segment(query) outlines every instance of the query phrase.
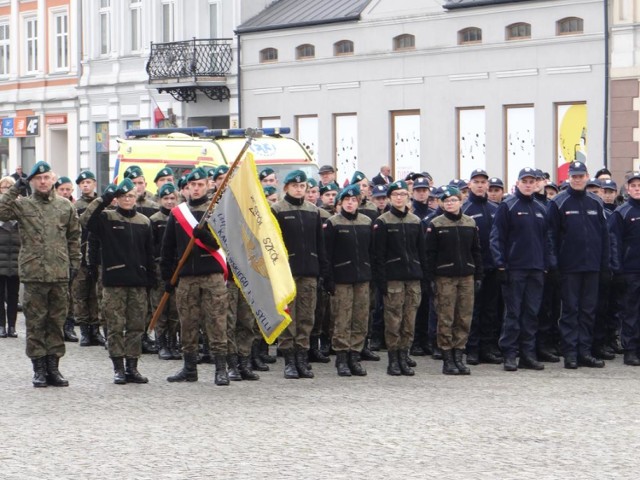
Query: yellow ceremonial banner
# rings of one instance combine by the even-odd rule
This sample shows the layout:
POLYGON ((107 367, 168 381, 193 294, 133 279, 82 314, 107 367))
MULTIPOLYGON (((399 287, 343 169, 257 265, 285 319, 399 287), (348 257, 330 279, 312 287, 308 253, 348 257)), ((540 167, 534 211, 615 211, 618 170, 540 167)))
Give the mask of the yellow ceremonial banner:
POLYGON ((262 187, 259 181, 253 155, 248 152, 238 168, 233 171, 225 189, 208 222, 221 246, 224 250, 236 283, 242 292, 256 318, 257 323, 264 337, 269 344, 273 343, 291 321, 287 308, 296 295, 295 285, 289 265, 288 256, 279 226, 264 195, 262 187))

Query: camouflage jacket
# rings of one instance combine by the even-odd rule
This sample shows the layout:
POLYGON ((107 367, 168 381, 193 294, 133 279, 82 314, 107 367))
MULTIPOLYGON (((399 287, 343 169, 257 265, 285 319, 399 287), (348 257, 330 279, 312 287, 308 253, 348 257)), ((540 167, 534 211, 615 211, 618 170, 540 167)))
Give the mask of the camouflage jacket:
POLYGON ((81 230, 76 210, 68 200, 56 195, 54 189, 46 196, 35 191, 30 197, 18 198, 18 190, 14 186, 0 198, 0 221, 17 220, 20 228, 21 247, 19 257, 19 275, 22 282, 69 282, 69 268, 78 269, 80 264, 80 246, 81 230))

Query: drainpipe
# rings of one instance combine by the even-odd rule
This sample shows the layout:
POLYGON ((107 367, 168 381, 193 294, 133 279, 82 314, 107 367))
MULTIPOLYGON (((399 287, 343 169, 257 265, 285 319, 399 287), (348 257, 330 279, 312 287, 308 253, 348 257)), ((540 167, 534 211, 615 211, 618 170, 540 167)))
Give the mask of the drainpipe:
POLYGON ((238 114, 238 127, 241 128, 243 127, 242 118, 242 96, 241 70, 241 38, 240 34, 236 31, 237 39, 237 92, 238 114))
POLYGON ((603 0, 604 10, 604 40, 605 58, 604 64, 605 68, 604 85, 604 115, 603 148, 603 155, 604 167, 608 168, 608 139, 609 117, 609 111, 610 67, 610 48, 608 0, 603 0))

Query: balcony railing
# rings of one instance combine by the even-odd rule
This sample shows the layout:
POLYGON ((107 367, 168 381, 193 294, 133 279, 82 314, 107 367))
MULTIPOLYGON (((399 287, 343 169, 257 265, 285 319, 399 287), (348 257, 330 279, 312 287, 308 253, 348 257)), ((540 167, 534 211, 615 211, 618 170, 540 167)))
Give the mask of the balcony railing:
POLYGON ((164 43, 156 43, 151 45, 151 52, 146 67, 150 83, 165 83, 172 80, 176 82, 206 80, 218 77, 225 77, 229 72, 233 62, 231 44, 231 39, 194 39, 187 41, 164 43))

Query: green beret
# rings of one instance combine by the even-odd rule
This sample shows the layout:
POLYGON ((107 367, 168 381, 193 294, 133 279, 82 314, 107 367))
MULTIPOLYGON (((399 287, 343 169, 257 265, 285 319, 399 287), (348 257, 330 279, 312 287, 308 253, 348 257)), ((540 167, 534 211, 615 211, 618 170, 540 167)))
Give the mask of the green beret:
POLYGON ((361 181, 366 179, 366 175, 363 173, 359 171, 356 171, 353 175, 351 179, 351 184, 359 183, 361 181))
POLYGON ((284 180, 284 185, 295 182, 296 183, 300 183, 307 182, 308 180, 307 176, 304 171, 300 170, 295 170, 288 173, 284 180))
POLYGON ((169 167, 164 167, 166 168, 161 169, 156 175, 154 179, 154 183, 157 182, 160 178, 169 176, 173 176, 174 174, 173 170, 169 167))
POLYGON ((144 176, 142 170, 139 166, 135 165, 132 165, 126 169, 124 174, 124 178, 128 178, 133 179, 144 176))
POLYGON ((72 183, 71 179, 69 177, 63 176, 56 181, 54 186, 55 186, 56 189, 63 184, 70 183, 72 183))
POLYGON ((184 175, 178 180, 177 185, 180 190, 184 188, 187 184, 187 177, 188 176, 184 175))
POLYGON ((320 194, 322 195, 328 192, 333 191, 337 192, 339 191, 339 187, 336 183, 332 182, 330 184, 324 185, 320 188, 320 194))
POLYGON ((360 196, 361 192, 360 190, 360 186, 356 184, 352 184, 347 187, 339 194, 338 198, 340 201, 347 197, 355 197, 360 196))
POLYGON ((308 186, 309 188, 313 188, 318 187, 318 182, 314 178, 310 178, 307 180, 308 186))
POLYGON ((261 181, 268 176, 275 173, 276 172, 272 169, 268 167, 259 172, 259 178, 261 181))
POLYGON ((176 188, 174 184, 172 183, 165 183, 158 191, 158 197, 161 198, 168 195, 173 194, 176 192, 176 188))
POLYGON ((274 187, 270 185, 268 186, 263 187, 263 190, 266 197, 270 196, 276 193, 277 193, 277 189, 274 187))
POLYGON ((80 184, 83 181, 88 179, 92 180, 96 180, 95 174, 89 170, 85 170, 80 173, 77 178, 75 182, 76 184, 80 184))
POLYGON ((37 175, 46 173, 51 171, 51 167, 47 162, 43 161, 38 161, 33 167, 28 177, 27 176, 27 181, 30 181, 33 177, 37 175))
POLYGON ((128 193, 134 189, 135 187, 131 179, 130 178, 126 178, 119 184, 118 185, 116 191, 116 196, 120 196, 128 193))
POLYGON ((460 198, 460 191, 455 187, 450 185, 445 187, 444 187, 439 197, 440 200, 444 200, 447 198, 454 196, 460 198))
POLYGON ((207 174, 207 176, 213 178, 216 168, 217 167, 206 167, 205 170, 207 174))
POLYGON ((229 167, 226 165, 219 165, 215 170, 213 176, 213 180, 215 180, 220 177, 220 176, 225 174, 229 171, 229 167))
POLYGON ((387 188, 387 197, 390 197, 392 192, 403 189, 408 191, 408 186, 406 182, 403 180, 399 180, 390 184, 387 188))
POLYGON ((207 179, 207 175, 203 168, 199 167, 198 167, 191 171, 191 172, 187 177, 186 181, 188 182, 200 180, 205 180, 207 179))

